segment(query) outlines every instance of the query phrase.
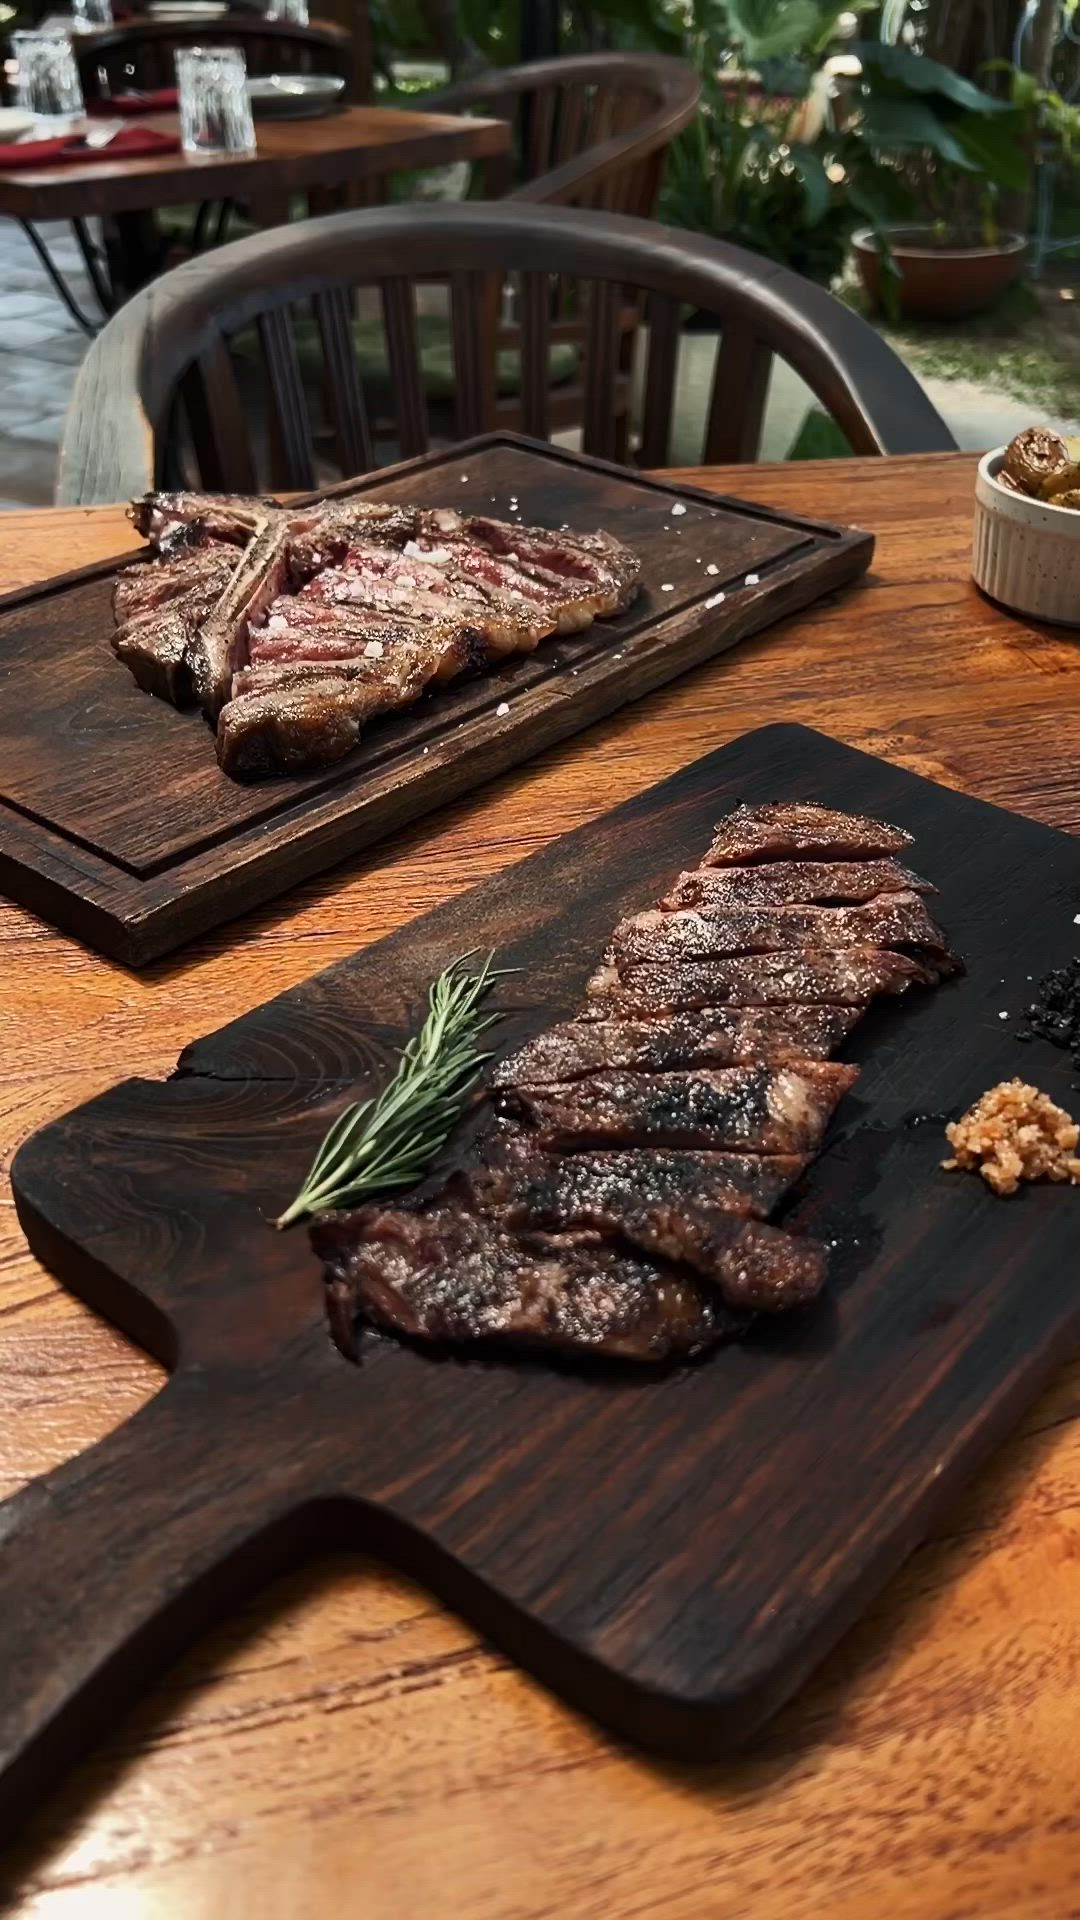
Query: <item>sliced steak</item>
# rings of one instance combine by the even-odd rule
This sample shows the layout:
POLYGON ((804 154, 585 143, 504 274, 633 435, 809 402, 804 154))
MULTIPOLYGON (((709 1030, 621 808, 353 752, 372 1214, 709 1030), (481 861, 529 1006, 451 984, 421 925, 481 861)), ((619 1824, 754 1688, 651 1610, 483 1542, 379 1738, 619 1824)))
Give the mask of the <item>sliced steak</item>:
POLYGON ((700 1065, 719 1066, 755 1061, 773 1064, 792 1058, 825 1057, 836 1049, 860 1017, 860 1009, 791 1006, 772 1009, 709 1009, 650 1020, 570 1022, 548 1029, 496 1064, 490 1079, 495 1088, 570 1081, 603 1069, 660 1073, 700 1065))
POLYGON ((353 749, 366 722, 375 715, 412 705, 428 685, 445 676, 447 662, 458 672, 465 651, 460 627, 416 624, 381 646, 378 654, 307 663, 268 661, 243 669, 233 678, 234 696, 221 711, 217 733, 218 759, 224 770, 237 778, 258 778, 272 771, 331 764, 353 749))
POLYGON ((604 1244, 596 1234, 515 1234, 494 1219, 445 1198, 421 1209, 369 1207, 350 1214, 326 1216, 311 1228, 313 1247, 324 1263, 332 1330, 344 1352, 355 1352, 357 1316, 396 1335, 442 1343, 498 1343, 642 1362, 689 1356, 741 1331, 746 1321, 725 1307, 717 1289, 689 1270, 670 1267, 604 1244))
POLYGON ((837 1063, 803 1062, 776 1068, 749 1065, 724 1069, 696 1069, 659 1075, 602 1073, 563 1085, 506 1089, 495 1095, 498 1109, 536 1131, 546 1150, 571 1151, 615 1145, 701 1147, 723 1151, 805 1155, 817 1151, 833 1109, 858 1076, 858 1068, 837 1063))
POLYGON ((833 1005, 865 1009, 877 994, 898 994, 915 984, 931 986, 940 978, 937 969, 908 955, 879 949, 853 947, 839 952, 807 951, 795 954, 767 954, 680 965, 602 966, 588 983, 588 998, 578 1017, 583 1020, 635 1019, 726 1004, 742 1006, 833 1005))
POLYGON ((151 492, 131 503, 127 514, 138 532, 160 545, 179 531, 198 524, 214 537, 243 545, 264 525, 271 514, 279 510, 277 502, 248 496, 216 495, 207 492, 151 492))
POLYGON ((683 873, 659 904, 665 909, 724 907, 746 910, 778 905, 814 904, 831 905, 862 902, 887 893, 912 891, 926 894, 935 890, 917 875, 890 858, 863 861, 783 861, 753 867, 703 868, 683 873))
POLYGON ((716 829, 714 841, 700 864, 721 867, 775 860, 864 860, 899 853, 912 842, 910 834, 868 817, 838 812, 813 803, 799 802, 737 807, 716 829))
POLYGON ((235 547, 216 542, 171 563, 132 568, 118 578, 114 595, 114 608, 128 608, 127 614, 112 636, 113 649, 143 690, 182 708, 195 700, 191 670, 200 628, 220 600, 241 559, 235 547))
POLYGON ((625 611, 637 596, 640 586, 640 561, 626 547, 603 532, 576 534, 564 529, 558 532, 477 516, 465 517, 463 532, 496 555, 509 558, 515 566, 544 580, 553 576, 565 582, 581 582, 589 594, 579 594, 578 603, 584 610, 586 599, 593 618, 609 617, 625 611))
POLYGON ((803 1170, 805 1158, 645 1151, 522 1157, 497 1170, 471 1176, 472 1204, 480 1211, 491 1211, 514 1229, 537 1228, 557 1232, 593 1230, 613 1244, 627 1244, 648 1255, 691 1266, 716 1286, 726 1305, 738 1312, 778 1312, 812 1298, 823 1284, 825 1265, 822 1249, 761 1222, 803 1170))
POLYGON ((944 935, 932 921, 920 896, 898 892, 856 907, 775 907, 741 910, 725 908, 645 912, 617 926, 605 958, 617 964, 666 964, 745 954, 872 946, 913 950, 943 960, 948 952, 944 935))

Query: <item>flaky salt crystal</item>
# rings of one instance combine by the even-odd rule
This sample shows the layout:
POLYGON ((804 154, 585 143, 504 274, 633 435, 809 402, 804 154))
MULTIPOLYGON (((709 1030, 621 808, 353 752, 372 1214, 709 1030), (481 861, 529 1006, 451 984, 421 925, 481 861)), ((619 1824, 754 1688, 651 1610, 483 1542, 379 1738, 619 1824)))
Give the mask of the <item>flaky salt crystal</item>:
POLYGON ((685 514, 687 510, 684 504, 680 503, 676 503, 671 507, 670 512, 673 517, 677 517, 685 514))
POLYGON ((706 568, 707 575, 716 576, 719 572, 719 567, 711 562, 706 568))
POLYGON ((509 703, 504 701, 499 704, 496 709, 496 716, 502 717, 508 714, 510 710, 509 703))
POLYGON ((372 640, 366 644, 364 651, 365 657, 380 658, 384 655, 385 649, 383 643, 377 640, 372 640))

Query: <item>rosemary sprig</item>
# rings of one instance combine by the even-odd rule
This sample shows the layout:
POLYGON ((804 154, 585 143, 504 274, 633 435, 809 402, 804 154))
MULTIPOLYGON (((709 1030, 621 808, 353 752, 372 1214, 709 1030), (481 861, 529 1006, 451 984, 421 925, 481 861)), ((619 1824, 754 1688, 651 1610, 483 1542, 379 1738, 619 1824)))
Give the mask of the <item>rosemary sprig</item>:
POLYGON ((421 1179, 456 1123, 489 1055, 476 1051, 476 1038, 499 1019, 499 1014, 478 1018, 479 1008, 498 980, 514 969, 495 970, 491 952, 475 974, 466 968, 471 952, 454 961, 431 986, 425 1023, 403 1050, 395 1076, 377 1097, 349 1105, 329 1128, 297 1196, 275 1223, 280 1230, 307 1215, 353 1204, 379 1190, 412 1185, 421 1179))

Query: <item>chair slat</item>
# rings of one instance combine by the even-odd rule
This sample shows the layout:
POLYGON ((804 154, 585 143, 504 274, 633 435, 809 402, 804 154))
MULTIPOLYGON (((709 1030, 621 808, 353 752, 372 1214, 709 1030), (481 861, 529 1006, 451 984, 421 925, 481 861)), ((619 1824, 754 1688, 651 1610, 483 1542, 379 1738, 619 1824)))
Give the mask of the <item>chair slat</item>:
POLYGON ((680 306, 678 302, 665 296, 651 295, 648 300, 646 314, 649 330, 640 455, 641 464, 647 468, 667 465, 673 416, 679 341, 680 306))
POLYGON ((520 308, 521 342, 521 395, 523 432, 534 437, 547 440, 550 429, 550 367, 552 290, 550 276, 545 273, 528 273, 521 276, 520 308))
POLYGON ((462 271, 450 275, 451 337, 455 382, 455 418, 458 437, 466 438, 490 429, 494 423, 495 377, 494 359, 496 322, 500 292, 498 276, 462 271))
POLYGON ((309 416, 288 309, 276 307, 259 316, 257 325, 266 368, 271 406, 271 475, 276 488, 312 489, 315 483, 314 454, 309 416))
POLYGON ((611 282, 594 281, 589 289, 585 360, 585 395, 583 442, 585 452, 603 458, 617 458, 619 435, 616 418, 616 377, 619 356, 618 319, 619 289, 611 282))
POLYGON ((351 297, 344 288, 333 288, 314 296, 313 307, 322 345, 326 377, 326 400, 343 475, 347 477, 369 471, 375 463, 368 413, 357 372, 351 324, 351 297))
POLYGON ((725 321, 716 363, 702 459, 708 464, 754 461, 759 449, 773 353, 745 323, 725 321))
POLYGON ((420 368, 413 286, 406 278, 395 276, 384 280, 381 290, 385 333, 399 449, 403 459, 425 452, 428 445, 427 413, 420 368))
POLYGON ((218 334, 188 371, 181 384, 181 393, 202 486, 212 490, 227 492, 254 492, 257 484, 253 453, 235 371, 224 339, 218 334))
POLYGON ((550 168, 554 136, 557 90, 553 87, 539 88, 531 97, 528 104, 525 178, 531 180, 550 168))
POLYGON ((558 166, 579 154, 583 147, 588 90, 584 85, 574 84, 563 87, 558 120, 558 129, 554 164, 558 166))

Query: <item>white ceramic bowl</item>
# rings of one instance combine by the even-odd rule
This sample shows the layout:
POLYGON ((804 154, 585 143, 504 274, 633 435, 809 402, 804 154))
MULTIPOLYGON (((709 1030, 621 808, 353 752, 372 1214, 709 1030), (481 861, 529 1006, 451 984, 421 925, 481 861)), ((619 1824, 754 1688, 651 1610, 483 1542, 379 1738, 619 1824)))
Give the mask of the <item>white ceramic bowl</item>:
POLYGON ((1080 510, 1055 506, 1011 491, 995 479, 1006 449, 1000 447, 986 454, 979 463, 976 485, 972 575, 978 587, 1010 609, 1033 618, 1080 627, 1080 510))

